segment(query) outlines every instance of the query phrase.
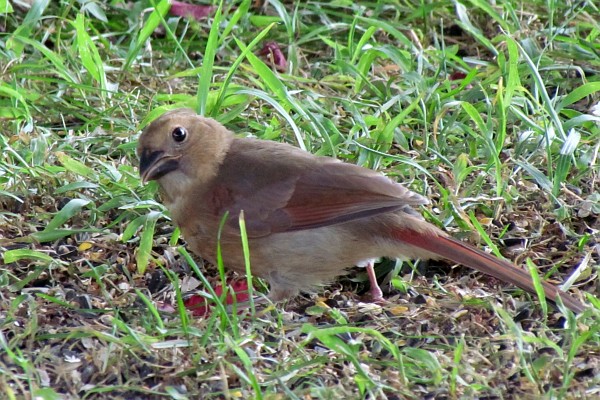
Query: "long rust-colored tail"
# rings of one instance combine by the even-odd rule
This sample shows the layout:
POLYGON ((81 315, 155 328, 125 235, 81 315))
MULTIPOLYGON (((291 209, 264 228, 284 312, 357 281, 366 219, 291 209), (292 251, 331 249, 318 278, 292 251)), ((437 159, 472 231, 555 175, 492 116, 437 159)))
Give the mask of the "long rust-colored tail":
MULTIPOLYGON (((496 278, 519 287, 531 293, 536 294, 532 278, 528 272, 508 262, 495 257, 449 236, 437 235, 432 232, 420 232, 406 228, 394 230, 392 234, 395 239, 414 246, 452 261, 469 267, 496 278)), ((579 301, 566 292, 561 291, 555 286, 542 280, 542 285, 546 297, 555 302, 559 296, 564 305, 577 314, 584 311, 586 307, 579 301)))

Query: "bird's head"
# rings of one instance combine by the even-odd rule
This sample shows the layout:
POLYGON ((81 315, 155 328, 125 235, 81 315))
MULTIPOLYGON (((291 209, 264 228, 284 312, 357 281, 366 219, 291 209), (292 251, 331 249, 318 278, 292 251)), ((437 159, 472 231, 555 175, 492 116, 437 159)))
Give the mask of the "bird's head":
POLYGON ((166 113, 151 123, 140 135, 137 151, 140 161, 140 175, 144 183, 155 179, 161 183, 170 177, 177 177, 177 181, 186 178, 193 180, 201 179, 215 174, 218 167, 228 149, 233 136, 228 130, 216 121, 208 118, 203 118, 190 109, 176 109, 166 113))

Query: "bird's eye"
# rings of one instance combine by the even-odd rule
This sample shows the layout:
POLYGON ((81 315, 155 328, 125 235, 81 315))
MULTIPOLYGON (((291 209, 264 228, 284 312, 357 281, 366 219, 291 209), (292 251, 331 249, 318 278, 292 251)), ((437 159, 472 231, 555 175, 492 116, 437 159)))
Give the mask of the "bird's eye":
POLYGON ((187 137, 187 132, 185 128, 181 127, 177 127, 173 129, 172 133, 172 137, 174 141, 180 143, 184 141, 187 137))

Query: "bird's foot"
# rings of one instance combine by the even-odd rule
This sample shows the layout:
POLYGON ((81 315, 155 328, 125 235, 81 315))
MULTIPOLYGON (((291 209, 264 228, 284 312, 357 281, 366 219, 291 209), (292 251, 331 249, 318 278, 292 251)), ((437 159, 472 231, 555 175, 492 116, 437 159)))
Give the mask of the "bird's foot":
POLYGON ((374 269, 374 264, 371 260, 366 266, 367 272, 369 279, 370 285, 370 289, 369 294, 370 292, 371 302, 379 304, 383 304, 387 303, 383 296, 381 289, 377 281, 377 278, 374 269))

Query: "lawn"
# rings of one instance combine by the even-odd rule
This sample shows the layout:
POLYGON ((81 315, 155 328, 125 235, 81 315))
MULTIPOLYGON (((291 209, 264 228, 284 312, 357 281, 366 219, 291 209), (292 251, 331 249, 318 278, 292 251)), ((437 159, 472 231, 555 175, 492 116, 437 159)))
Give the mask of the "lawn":
POLYGON ((6 399, 453 399, 594 399, 600 396, 600 309, 598 275, 600 260, 600 7, 596 1, 429 0, 333 1, 226 1, 196 8, 170 1, 0 1, 0 391, 6 399), (239 135, 290 143, 307 151, 377 170, 432 201, 420 210, 428 221, 456 237, 526 268, 534 275, 559 285, 590 306, 580 316, 492 278, 443 261, 381 260, 376 269, 388 303, 370 303, 365 269, 355 268, 332 284, 283 303, 265 301, 266 283, 253 278, 256 302, 229 305, 212 290, 224 282, 244 282, 246 278, 227 272, 227 265, 209 265, 186 248, 186 242, 162 204, 155 181, 143 186, 138 173, 137 140, 142 129, 165 111, 186 106, 215 119, 239 135), (187 307, 190 294, 209 296, 215 304, 208 315, 196 315, 187 307))

